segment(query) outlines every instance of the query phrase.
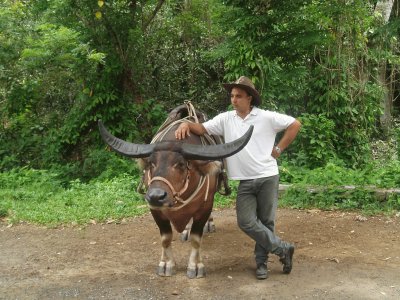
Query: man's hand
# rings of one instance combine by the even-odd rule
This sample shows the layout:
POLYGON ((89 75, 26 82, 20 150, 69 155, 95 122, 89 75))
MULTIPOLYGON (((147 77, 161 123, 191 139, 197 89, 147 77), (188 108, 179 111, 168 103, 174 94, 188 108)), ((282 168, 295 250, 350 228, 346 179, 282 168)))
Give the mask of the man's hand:
POLYGON ((188 137, 193 133, 200 136, 206 133, 206 129, 204 127, 201 123, 186 122, 182 122, 184 123, 181 123, 177 129, 176 128, 175 135, 176 139, 180 140, 184 139, 188 137))
POLYGON ((277 146, 274 147, 272 151, 271 156, 277 159, 286 148, 290 145, 297 135, 301 127, 301 123, 297 120, 295 120, 285 131, 283 136, 279 142, 277 146))
POLYGON ((184 139, 189 136, 190 136, 190 128, 188 123, 186 122, 182 122, 184 123, 181 123, 177 129, 176 128, 175 135, 176 139, 180 140, 184 139))
POLYGON ((279 153, 276 148, 277 147, 273 147, 273 149, 271 155, 273 158, 278 159, 281 154, 281 150, 279 153))

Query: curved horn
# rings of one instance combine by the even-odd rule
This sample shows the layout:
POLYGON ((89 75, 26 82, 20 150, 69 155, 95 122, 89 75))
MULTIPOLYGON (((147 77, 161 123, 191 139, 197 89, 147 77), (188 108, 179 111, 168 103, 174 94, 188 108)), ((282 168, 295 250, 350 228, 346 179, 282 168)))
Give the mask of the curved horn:
POLYGON ((245 134, 240 138, 234 141, 228 143, 215 145, 200 145, 186 144, 182 144, 182 155, 187 159, 209 160, 213 160, 220 159, 231 156, 235 154, 244 148, 250 139, 253 131, 254 126, 252 124, 245 134))
POLYGON ((130 157, 137 158, 141 158, 150 156, 154 149, 155 145, 153 144, 136 144, 124 141, 114 136, 108 132, 101 120, 99 119, 98 124, 101 136, 105 143, 111 147, 115 151, 123 155, 130 157))

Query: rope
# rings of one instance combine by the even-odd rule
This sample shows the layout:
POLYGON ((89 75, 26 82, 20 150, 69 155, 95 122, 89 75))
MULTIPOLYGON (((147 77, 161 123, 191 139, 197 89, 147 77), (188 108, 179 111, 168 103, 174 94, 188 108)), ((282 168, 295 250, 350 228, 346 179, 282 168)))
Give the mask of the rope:
MULTIPOLYGON (((209 175, 207 175, 201 177, 198 185, 196 189, 191 195, 190 197, 185 200, 178 198, 174 199, 176 200, 175 204, 179 201, 182 205, 169 208, 169 210, 174 211, 176 211, 184 207, 192 201, 195 196, 200 192, 204 185, 207 180, 207 187, 205 196, 204 201, 205 202, 207 201, 209 189, 210 180, 209 175)), ((162 208, 149 205, 150 208, 154 210, 161 210, 162 208)))
MULTIPOLYGON (((161 125, 159 130, 152 140, 151 143, 159 142, 163 140, 166 135, 175 125, 183 123, 183 122, 200 123, 197 116, 196 111, 191 101, 186 100, 184 103, 186 105, 188 113, 188 116, 168 124, 168 119, 161 125)), ((215 145, 216 143, 214 139, 209 134, 206 133, 200 137, 202 145, 215 145)))
MULTIPOLYGON (((187 176, 185 185, 180 192, 176 192, 171 183, 165 178, 158 176, 150 178, 150 173, 151 172, 147 171, 147 180, 149 185, 154 181, 161 181, 167 184, 172 191, 175 203, 181 203, 182 205, 175 207, 170 208, 170 210, 177 210, 185 206, 192 201, 195 196, 197 195, 207 181, 205 197, 203 198, 206 203, 208 196, 210 184, 210 180, 209 175, 201 176, 199 183, 195 191, 185 200, 180 197, 186 190, 188 186, 189 182, 189 176, 187 176)), ((171 121, 168 119, 161 125, 156 135, 152 139, 151 143, 161 142, 165 137, 171 130, 175 126, 184 122, 200 123, 196 113, 196 111, 191 101, 185 101, 184 104, 186 105, 188 116, 172 122, 167 123, 171 121)), ((215 140, 208 134, 204 134, 204 135, 200 137, 202 145, 216 144, 215 140)), ((144 175, 140 186, 142 187, 144 179, 144 175)), ((153 209, 159 209, 161 208, 150 206, 153 209)))

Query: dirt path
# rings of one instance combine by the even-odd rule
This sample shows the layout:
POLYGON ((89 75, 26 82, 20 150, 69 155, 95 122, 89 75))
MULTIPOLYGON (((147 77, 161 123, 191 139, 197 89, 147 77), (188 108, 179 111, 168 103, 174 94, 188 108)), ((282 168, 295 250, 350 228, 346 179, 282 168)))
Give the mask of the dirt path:
POLYGON ((257 281, 254 275, 254 264, 252 255, 253 243, 237 228, 234 209, 226 209, 213 212, 218 232, 205 235, 203 242, 203 257, 208 273, 206 278, 189 280, 185 274, 190 244, 180 242, 179 237, 175 235, 174 247, 177 260, 177 274, 169 278, 158 277, 155 272, 160 254, 160 243, 157 229, 150 215, 125 221, 120 224, 92 224, 83 228, 69 227, 51 229, 24 224, 10 227, 0 222, 0 299, 297 299, 400 299, 400 217, 372 217, 364 218, 352 213, 287 210, 279 210, 277 228, 281 237, 296 244, 294 269, 290 275, 282 275, 280 263, 276 257, 271 257, 269 264, 270 275, 267 280, 257 281))

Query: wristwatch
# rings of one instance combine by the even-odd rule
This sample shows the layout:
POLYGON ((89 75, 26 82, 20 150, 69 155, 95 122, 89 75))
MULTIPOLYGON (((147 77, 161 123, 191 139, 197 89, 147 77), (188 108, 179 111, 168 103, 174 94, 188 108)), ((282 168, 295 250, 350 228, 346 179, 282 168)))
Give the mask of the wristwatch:
POLYGON ((281 148, 279 146, 275 146, 275 149, 278 154, 281 154, 282 152, 281 148))

